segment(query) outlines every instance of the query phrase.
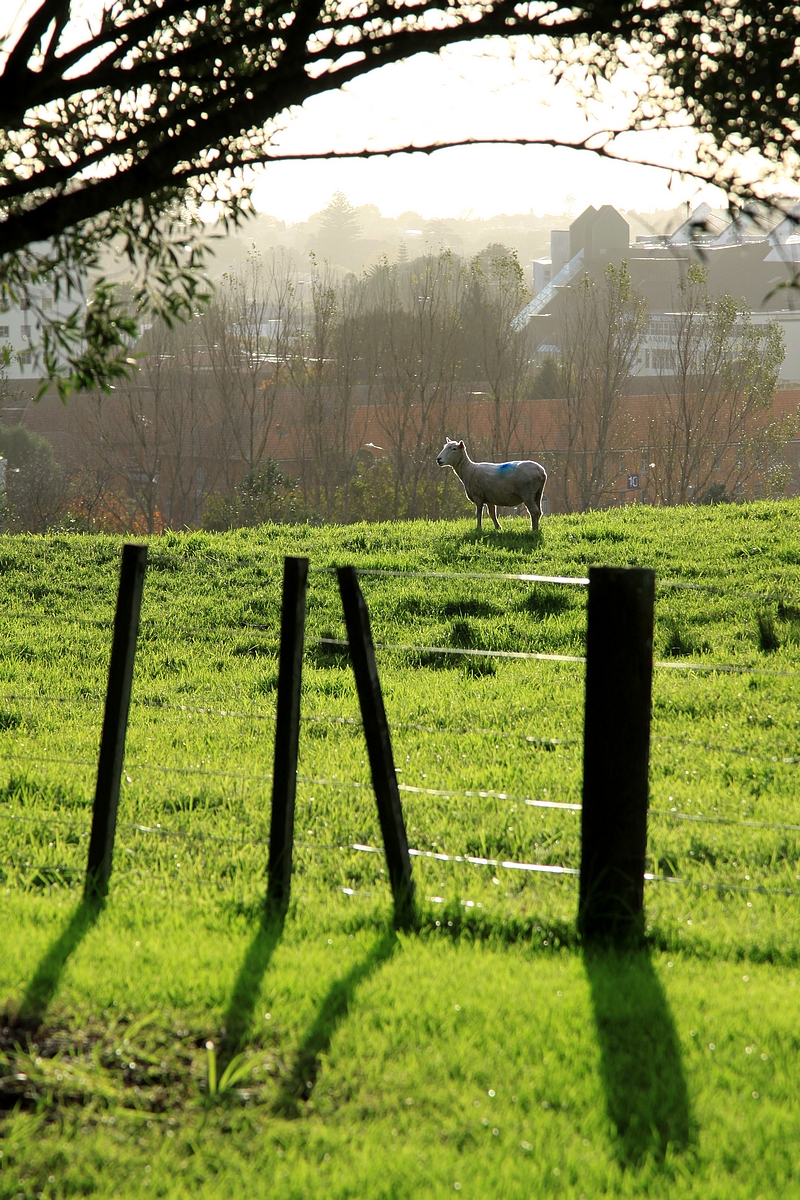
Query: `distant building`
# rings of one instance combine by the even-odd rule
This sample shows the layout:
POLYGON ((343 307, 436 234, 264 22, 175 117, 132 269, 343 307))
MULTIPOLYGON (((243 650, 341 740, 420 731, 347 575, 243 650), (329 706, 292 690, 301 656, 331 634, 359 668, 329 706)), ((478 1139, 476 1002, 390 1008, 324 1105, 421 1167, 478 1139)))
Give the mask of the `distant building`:
POLYGON ((787 351, 780 377, 782 387, 800 380, 800 292, 795 279, 800 267, 800 204, 769 232, 746 212, 727 222, 704 204, 697 207, 671 235, 639 238, 631 244, 629 224, 613 206, 587 207, 566 230, 551 230, 551 256, 533 263, 534 297, 514 321, 519 329, 533 322, 537 349, 546 344, 550 353, 559 340, 555 311, 558 294, 586 273, 599 278, 610 263, 626 262, 633 286, 646 298, 651 319, 634 374, 647 378, 663 372, 666 336, 678 306, 680 284, 692 262, 699 262, 706 271, 711 295, 729 294, 750 310, 757 325, 775 321, 783 327, 787 351))
POLYGON ((86 304, 86 292, 84 288, 64 290, 58 295, 51 284, 29 285, 22 304, 0 303, 0 349, 6 352, 8 359, 3 371, 5 381, 12 383, 38 383, 44 374, 41 358, 41 322, 48 319, 65 320, 77 309, 82 312, 86 304))

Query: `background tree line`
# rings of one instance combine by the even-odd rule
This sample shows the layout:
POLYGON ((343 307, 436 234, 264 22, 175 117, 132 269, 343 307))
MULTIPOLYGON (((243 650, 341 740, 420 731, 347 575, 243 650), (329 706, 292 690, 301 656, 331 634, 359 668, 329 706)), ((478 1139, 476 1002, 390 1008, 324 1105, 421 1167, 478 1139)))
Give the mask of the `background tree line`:
POLYGON ((300 272, 286 256, 251 253, 243 269, 223 276, 211 301, 186 324, 154 323, 138 343, 139 367, 130 383, 119 382, 111 397, 101 393, 75 399, 75 454, 90 465, 91 478, 116 479, 127 491, 135 519, 148 529, 198 524, 219 527, 270 520, 347 521, 357 519, 438 517, 461 511, 460 485, 435 465, 435 457, 465 397, 472 394, 492 400, 491 428, 476 441, 490 455, 508 456, 517 431, 521 400, 529 398, 537 383, 528 330, 514 331, 510 322, 529 297, 515 253, 492 245, 469 261, 444 251, 394 265, 384 261, 363 277, 342 274, 311 259, 310 269, 300 272))
POLYGON ((540 358, 532 329, 514 321, 529 298, 517 256, 498 244, 467 261, 448 251, 394 264, 384 261, 364 276, 343 275, 315 262, 301 272, 283 255, 262 256, 253 249, 244 267, 223 277, 208 303, 186 324, 155 321, 137 343, 137 371, 112 392, 75 397, 70 403, 71 445, 58 451, 20 430, 0 429, 0 447, 8 457, 6 520, 11 527, 158 530, 166 526, 223 528, 269 521, 341 521, 452 516, 467 511, 459 481, 434 463, 445 436, 464 436, 472 453, 500 462, 513 456, 539 457, 550 471, 549 495, 562 511, 583 510, 612 503, 631 448, 638 452, 650 502, 668 504, 739 495, 758 477, 776 494, 787 483, 780 454, 797 422, 772 417, 772 399, 784 351, 779 327, 755 328, 747 312, 730 297, 710 297, 702 268, 691 267, 658 337, 659 391, 645 431, 636 430, 629 408, 630 383, 649 327, 645 303, 632 286, 624 263, 561 291, 554 319, 561 354, 540 358))

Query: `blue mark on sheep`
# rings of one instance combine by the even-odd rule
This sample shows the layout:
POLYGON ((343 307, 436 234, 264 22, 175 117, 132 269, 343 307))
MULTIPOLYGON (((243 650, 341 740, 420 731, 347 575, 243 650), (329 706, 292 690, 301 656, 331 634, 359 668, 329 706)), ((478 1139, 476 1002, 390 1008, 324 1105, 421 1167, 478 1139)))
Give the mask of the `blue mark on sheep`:
POLYGON ((498 471, 507 471, 512 469, 516 464, 512 462, 506 462, 497 466, 498 471))

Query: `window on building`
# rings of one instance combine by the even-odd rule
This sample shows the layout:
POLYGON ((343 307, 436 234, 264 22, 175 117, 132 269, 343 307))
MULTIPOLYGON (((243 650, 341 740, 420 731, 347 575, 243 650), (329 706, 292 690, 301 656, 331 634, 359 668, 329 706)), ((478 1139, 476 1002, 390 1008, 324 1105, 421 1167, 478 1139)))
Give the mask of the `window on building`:
POLYGON ((10 334, 10 327, 7 325, 0 325, 0 339, 8 339, 10 334))
POLYGON ((18 355, 19 364, 23 365, 30 365, 32 360, 32 354, 30 350, 22 352, 18 355))
POLYGON ((42 309, 45 311, 51 310, 53 306, 53 297, 49 295, 43 295, 41 303, 42 309))
POLYGON ((22 324, 20 330, 22 338, 26 340, 30 341, 31 335, 31 329, 30 325, 22 324))

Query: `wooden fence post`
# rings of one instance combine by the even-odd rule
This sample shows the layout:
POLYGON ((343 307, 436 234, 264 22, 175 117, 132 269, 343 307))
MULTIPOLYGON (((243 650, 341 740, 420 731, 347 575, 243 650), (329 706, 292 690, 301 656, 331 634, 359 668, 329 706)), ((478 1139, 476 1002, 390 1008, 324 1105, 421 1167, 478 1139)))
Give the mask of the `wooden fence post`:
POLYGON ((390 736, 376 663, 367 607, 360 589, 355 567, 341 567, 337 572, 351 657, 359 699, 373 782, 397 920, 401 925, 409 923, 413 915, 414 888, 407 838, 395 770, 390 736))
POLYGON ((284 562, 280 648, 268 873, 268 902, 281 911, 288 904, 291 886, 300 712, 300 702, 307 585, 309 562, 307 558, 286 556, 284 562))
POLYGON ((584 939, 622 944, 643 935, 643 892, 647 826, 654 592, 655 576, 651 569, 598 567, 589 571, 583 777, 582 836, 578 927, 584 939))
POLYGON ((123 548, 103 725, 99 757, 85 888, 86 898, 105 897, 111 872, 122 766, 123 762, 142 594, 147 557, 147 546, 127 542, 123 548))

